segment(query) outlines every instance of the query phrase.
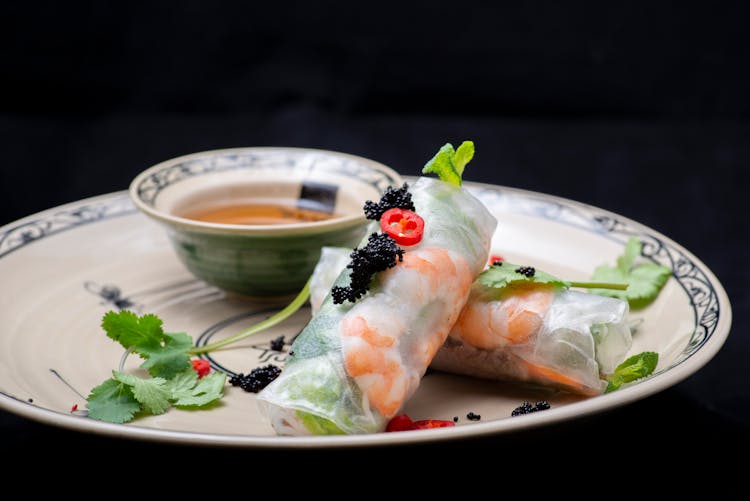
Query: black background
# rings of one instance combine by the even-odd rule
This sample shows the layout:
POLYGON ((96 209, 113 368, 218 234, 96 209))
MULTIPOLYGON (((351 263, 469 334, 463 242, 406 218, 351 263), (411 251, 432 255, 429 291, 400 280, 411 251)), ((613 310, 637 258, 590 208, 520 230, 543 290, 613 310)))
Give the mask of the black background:
MULTIPOLYGON (((742 451, 750 441, 750 394, 746 360, 750 357, 747 195, 750 185, 750 8, 742 2, 691 3, 673 2, 463 2, 451 4, 392 2, 359 5, 355 2, 189 2, 5 2, 0 8, 4 28, 0 33, 0 225, 66 202, 126 188, 133 177, 148 166, 175 156, 215 148, 276 145, 333 149, 373 158, 407 175, 415 175, 442 143, 473 139, 478 151, 464 178, 558 195, 604 208, 648 225, 689 249, 717 275, 729 294, 734 314, 732 331, 721 352, 699 372, 671 389, 624 408, 556 427, 485 439, 414 447, 329 452, 337 464, 352 465, 381 453, 383 474, 394 464, 475 465, 477 453, 487 452, 506 473, 516 466, 548 475, 560 468, 587 465, 588 478, 607 476, 625 484, 647 470, 660 478, 663 465, 678 465, 677 484, 692 485, 691 472, 711 471, 725 492, 740 493, 729 452, 742 451)), ((57 461, 70 454, 85 458, 133 453, 148 456, 254 463, 261 454, 270 466, 293 459, 311 468, 320 451, 249 451, 162 445, 80 434, 0 413, 2 449, 15 453, 33 450, 57 461)))

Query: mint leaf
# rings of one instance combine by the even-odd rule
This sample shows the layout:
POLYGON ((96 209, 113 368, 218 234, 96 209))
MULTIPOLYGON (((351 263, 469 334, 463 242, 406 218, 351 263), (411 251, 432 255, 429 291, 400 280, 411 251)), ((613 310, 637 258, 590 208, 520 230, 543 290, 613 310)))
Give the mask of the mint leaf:
POLYGON ((199 379, 196 372, 192 369, 188 369, 175 376, 172 380, 168 381, 166 387, 171 393, 171 398, 175 406, 203 406, 221 398, 223 395, 222 391, 225 385, 226 377, 224 373, 214 371, 199 379))
POLYGON ((455 152, 453 159, 453 164, 458 175, 462 176, 466 165, 473 159, 475 151, 474 143, 469 141, 464 141, 455 152))
POLYGON ((641 379, 653 373, 658 363, 658 353, 654 352, 644 352, 631 356, 615 368, 614 373, 607 378, 608 384, 605 393, 617 390, 624 384, 641 379))
POLYGON ((423 168, 422 173, 436 173, 442 181, 458 186, 462 185, 462 177, 466 164, 473 158, 475 149, 472 141, 464 141, 456 151, 451 143, 447 143, 441 147, 434 157, 427 162, 423 168))
POLYGON ((642 245, 638 238, 634 236, 628 240, 622 255, 618 257, 616 266, 600 265, 594 271, 592 280, 615 282, 624 282, 629 285, 625 291, 601 289, 591 289, 591 293, 627 300, 632 308, 641 308, 647 306, 656 298, 671 274, 671 270, 667 267, 651 262, 634 264, 637 257, 641 255, 642 245))
POLYGON ((477 281, 481 284, 488 287, 501 289, 514 284, 523 283, 548 284, 558 287, 569 287, 570 283, 557 278, 543 271, 530 267, 513 264, 504 261, 493 265, 479 275, 477 281))
POLYGON ((147 314, 139 317, 132 312, 125 310, 118 312, 110 311, 104 315, 101 325, 105 331, 107 336, 118 342, 126 349, 133 347, 140 349, 156 349, 161 343, 163 337, 162 320, 158 317, 152 314, 147 314))
POLYGON ((141 406, 134 396, 130 386, 114 379, 114 377, 106 380, 101 384, 92 389, 87 399, 88 417, 93 419, 115 423, 124 423, 132 420, 136 412, 141 411, 141 406))
POLYGON ((157 377, 172 378, 174 375, 190 366, 188 352, 191 348, 193 343, 191 337, 184 333, 165 333, 163 336, 164 342, 163 347, 160 343, 158 347, 139 350, 137 351, 148 358, 141 366, 149 371, 152 376, 157 377))
POLYGON ((135 398, 142 406, 144 410, 152 414, 156 415, 164 413, 169 407, 169 399, 170 393, 165 387, 166 380, 162 378, 151 378, 145 379, 129 374, 113 371, 114 379, 124 384, 129 385, 135 398))

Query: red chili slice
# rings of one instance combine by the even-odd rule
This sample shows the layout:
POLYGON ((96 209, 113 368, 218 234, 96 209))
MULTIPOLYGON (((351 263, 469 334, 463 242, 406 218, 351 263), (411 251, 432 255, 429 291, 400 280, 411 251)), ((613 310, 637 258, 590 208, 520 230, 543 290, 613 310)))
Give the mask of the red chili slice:
POLYGON ((393 417, 388 423, 386 428, 386 432, 391 432, 404 431, 411 430, 413 423, 409 416, 405 414, 401 414, 393 417))
POLYGON ((421 241, 424 233, 424 222, 423 218, 414 212, 406 209, 393 208, 384 212, 380 220, 381 230, 395 240, 399 245, 408 246, 414 245, 421 241))
POLYGON ((407 414, 401 414, 393 417, 388 423, 386 428, 386 432, 394 432, 427 429, 456 426, 453 421, 432 419, 419 420, 414 422, 407 414))
POLYGON ((430 429, 434 428, 451 427, 456 425, 453 421, 432 419, 426 419, 413 422, 411 429, 415 430, 422 429, 430 429))

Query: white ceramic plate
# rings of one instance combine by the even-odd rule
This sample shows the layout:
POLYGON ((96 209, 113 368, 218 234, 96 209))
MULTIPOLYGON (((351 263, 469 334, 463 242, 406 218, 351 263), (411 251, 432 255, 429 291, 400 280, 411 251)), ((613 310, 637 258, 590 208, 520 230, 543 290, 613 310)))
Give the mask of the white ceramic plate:
MULTIPOLYGON (((413 419, 459 419, 457 427, 418 431, 352 436, 310 437, 277 437, 258 411, 254 395, 228 385, 220 406, 207 411, 172 410, 120 426, 85 418, 85 396, 117 368, 123 349, 105 336, 100 326, 101 316, 111 309, 126 309, 162 316, 167 332, 188 332, 198 344, 219 340, 275 312, 275 305, 254 303, 226 295, 191 276, 177 260, 162 228, 136 211, 124 191, 51 209, 0 228, 0 408, 31 419, 76 430, 139 439, 198 444, 280 447, 327 447, 431 441, 507 432, 564 421, 623 405, 670 387, 700 369, 723 345, 731 325, 731 308, 724 289, 710 270, 688 251, 661 234, 616 214, 561 198, 503 187, 466 183, 499 220, 492 250, 512 262, 535 266, 568 279, 587 279, 597 264, 613 263, 632 234, 644 241, 643 257, 671 267, 673 275, 655 303, 633 315, 643 321, 634 338, 633 353, 651 349, 661 355, 655 376, 609 394, 587 399, 433 372, 429 373, 405 410, 413 419), (550 400, 552 409, 512 418, 510 412, 524 401, 550 400), (468 421, 468 411, 481 415, 481 421, 468 421)), ((305 308, 278 327, 210 355, 214 368, 246 373, 256 366, 283 363, 285 354, 270 349, 270 341, 283 334, 288 342, 310 318, 305 308)), ((139 359, 130 356, 125 369, 135 369, 139 359)))

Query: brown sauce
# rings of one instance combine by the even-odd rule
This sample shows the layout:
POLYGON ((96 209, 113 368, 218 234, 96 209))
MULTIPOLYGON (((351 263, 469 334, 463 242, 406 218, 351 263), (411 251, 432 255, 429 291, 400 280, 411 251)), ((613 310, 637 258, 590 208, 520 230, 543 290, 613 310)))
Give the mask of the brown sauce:
POLYGON ((262 204, 237 204, 201 210, 185 212, 182 217, 200 221, 225 224, 250 225, 272 225, 322 221, 336 217, 336 214, 331 214, 323 211, 279 204, 262 204))

